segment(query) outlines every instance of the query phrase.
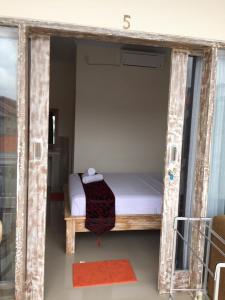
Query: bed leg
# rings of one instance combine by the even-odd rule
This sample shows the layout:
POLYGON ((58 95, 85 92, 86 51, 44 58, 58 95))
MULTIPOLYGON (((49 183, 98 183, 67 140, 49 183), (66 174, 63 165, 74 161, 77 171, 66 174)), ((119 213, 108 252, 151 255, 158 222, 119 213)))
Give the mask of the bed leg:
POLYGON ((67 220, 66 223, 66 254, 71 255, 75 253, 75 231, 76 233, 75 226, 75 220, 67 220))

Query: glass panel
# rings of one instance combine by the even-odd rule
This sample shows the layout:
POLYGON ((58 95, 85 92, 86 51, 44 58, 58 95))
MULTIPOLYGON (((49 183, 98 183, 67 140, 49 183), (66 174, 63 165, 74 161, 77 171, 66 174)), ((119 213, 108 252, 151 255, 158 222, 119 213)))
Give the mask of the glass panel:
POLYGON ((217 215, 225 215, 225 186, 224 182, 225 176, 225 50, 220 50, 218 53, 218 64, 216 78, 216 93, 215 108, 213 126, 212 138, 211 157, 210 176, 209 180, 208 203, 208 216, 213 217, 217 215))
MULTIPOLYGON (((197 133, 198 119, 200 100, 201 74, 202 62, 201 58, 189 56, 188 63, 187 84, 186 91, 185 112, 184 117, 183 138, 181 162, 180 184, 179 197, 179 209, 178 213, 180 217, 190 217, 192 213, 193 193, 194 181, 195 158, 197 139, 197 133)), ((183 270, 188 269, 189 261, 189 252, 184 242, 178 237, 177 246, 176 269, 183 270)), ((180 231, 186 239, 189 237, 188 233, 191 229, 184 226, 185 222, 181 222, 178 226, 180 231)))
POLYGON ((15 265, 15 248, 16 218, 17 163, 17 79, 17 70, 18 34, 17 29, 13 28, 0 27, 0 219, 2 227, 2 239, 0 233, 0 299, 14 299, 15 265))

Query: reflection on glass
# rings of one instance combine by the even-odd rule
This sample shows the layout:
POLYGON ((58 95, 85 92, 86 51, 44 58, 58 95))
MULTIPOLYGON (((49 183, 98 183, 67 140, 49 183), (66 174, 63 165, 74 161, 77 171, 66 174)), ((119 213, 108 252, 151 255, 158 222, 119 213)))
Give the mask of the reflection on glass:
MULTIPOLYGON (((195 157, 197 143, 197 133, 200 97, 201 77, 201 70, 202 62, 201 58, 193 57, 189 56, 188 60, 187 79, 186 94, 184 118, 183 135, 182 147, 180 180, 179 199, 179 209, 178 213, 180 217, 192 217, 192 212, 193 195, 194 183, 195 157)), ((177 242, 176 269, 181 270, 187 270, 189 267, 189 249, 182 239, 178 237, 177 242)), ((179 230, 190 245, 190 234, 191 230, 187 223, 181 222, 178 225, 179 230)))
MULTIPOLYGON (((185 212, 186 210, 186 193, 187 185, 188 165, 189 151, 190 143, 191 125, 192 115, 193 101, 194 85, 195 65, 195 61, 193 57, 189 57, 188 62, 187 82, 186 91, 185 109, 184 118, 183 137, 182 152, 181 167, 180 180, 179 203, 179 216, 186 216, 185 212)), ((184 248, 185 246, 181 238, 177 238, 177 243, 176 267, 176 269, 183 269, 185 268, 183 264, 184 248)), ((184 227, 184 222, 179 222, 178 227, 180 232, 184 235, 185 228, 184 227)))
POLYGON ((212 217, 225 214, 225 186, 224 182, 225 174, 225 49, 218 51, 217 73, 216 76, 216 91, 215 108, 213 124, 212 136, 211 161, 209 182, 208 199, 208 213, 207 211, 208 217, 212 217))
POLYGON ((17 71, 17 52, 18 44, 17 29, 13 28, 0 27, 0 220, 2 224, 3 232, 0 248, 0 299, 14 299, 15 266, 15 257, 16 209, 17 155, 17 71))

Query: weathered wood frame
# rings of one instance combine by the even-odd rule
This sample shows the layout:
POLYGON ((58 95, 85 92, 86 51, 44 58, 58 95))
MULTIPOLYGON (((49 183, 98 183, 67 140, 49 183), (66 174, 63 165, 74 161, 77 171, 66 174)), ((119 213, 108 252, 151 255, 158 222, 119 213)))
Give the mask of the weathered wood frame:
MULTIPOLYGON (((215 53, 215 48, 225 48, 225 43, 220 41, 197 39, 168 35, 163 35, 151 33, 113 30, 88 27, 57 23, 44 22, 22 19, 0 18, 0 25, 7 26, 15 26, 19 27, 23 37, 33 33, 49 36, 54 35, 69 36, 77 38, 87 38, 102 41, 108 41, 118 43, 122 43, 166 47, 173 49, 182 49, 193 55, 202 55, 206 64, 209 53, 215 53)), ((27 253, 28 255, 28 264, 26 270, 34 277, 36 272, 43 272, 43 263, 39 266, 35 266, 40 270, 30 270, 31 260, 39 258, 44 262, 43 251, 43 243, 44 237, 39 241, 37 241, 37 249, 35 249, 28 243, 27 251, 24 242, 25 237, 24 233, 26 216, 26 189, 27 183, 26 154, 28 141, 26 136, 27 122, 27 94, 26 96, 27 82, 26 70, 27 62, 26 57, 27 43, 26 39, 22 38, 20 41, 21 47, 19 47, 20 65, 25 67, 19 68, 18 77, 18 81, 21 88, 20 92, 18 115, 21 126, 18 133, 20 146, 19 151, 21 171, 20 171, 23 176, 18 179, 18 189, 21 193, 19 205, 20 207, 17 214, 17 220, 22 217, 23 221, 18 221, 17 226, 17 246, 17 250, 16 285, 16 299, 21 299, 22 291, 21 287, 24 280, 24 260, 27 253)), ((204 216, 206 212, 207 202, 207 195, 209 167, 209 151, 211 136, 211 119, 213 115, 213 108, 215 84, 215 72, 216 64, 212 62, 204 71, 201 96, 201 104, 203 109, 206 104, 206 109, 201 110, 199 130, 198 152, 196 160, 196 184, 194 194, 195 201, 194 212, 194 216, 204 216)), ((177 272, 176 280, 178 285, 188 284, 189 276, 188 272, 177 272)), ((39 295, 35 295, 31 292, 38 287, 28 284, 28 292, 25 299, 43 299, 43 290, 39 295)), ((201 249, 198 242, 198 237, 194 237, 193 242, 197 249, 201 249)), ((168 292, 167 285, 161 285, 160 292, 168 292)), ((31 233, 29 228, 34 224, 30 221, 28 224, 28 238, 31 233)), ((43 232, 45 224, 41 221, 39 229, 43 232)), ((167 284, 170 276, 165 267, 165 276, 167 276, 167 284)), ((28 219, 34 220, 30 210, 28 213, 28 219)), ((43 220, 44 211, 37 217, 43 220)), ((168 264, 164 257, 160 264, 168 264)), ((34 285, 39 285, 43 283, 34 282, 34 285)), ((197 272, 198 267, 192 271, 197 272)), ((45 205, 46 198, 42 202, 45 205)), ((171 220, 175 216, 170 215, 171 220)))
POLYGON ((19 25, 18 58, 18 70, 17 101, 18 105, 17 116, 17 126, 18 130, 17 145, 17 195, 16 228, 16 252, 15 275, 15 292, 17 300, 21 300, 25 299, 26 267, 26 233, 27 211, 27 197, 28 175, 27 169, 28 163, 28 33, 25 25, 19 25))
MULTIPOLYGON (((210 150, 212 126, 214 107, 215 96, 216 76, 217 52, 217 47, 213 47, 204 51, 202 63, 202 74, 200 98, 200 111, 198 123, 198 127, 197 146, 195 164, 195 184, 193 194, 193 217, 205 217, 207 212, 207 198, 210 162, 210 150)), ((190 260, 190 266, 188 271, 176 271, 175 284, 177 288, 186 288, 190 287, 195 288, 200 287, 202 272, 202 266, 196 259, 194 255, 191 255, 190 260)), ((177 198, 179 190, 179 184, 172 185, 172 190, 170 184, 167 183, 168 178, 165 178, 165 182, 164 205, 172 203, 166 201, 167 193, 171 192, 174 200, 173 205, 164 210, 162 228, 164 225, 164 220, 167 220, 165 230, 162 230, 161 237, 161 248, 166 244, 166 236, 169 240, 173 238, 173 233, 166 229, 170 221, 172 221, 171 216, 176 216, 178 213, 178 205, 177 198)), ((172 246, 167 244, 166 253, 162 251, 160 252, 166 256, 160 259, 160 267, 164 270, 160 272, 159 281, 159 290, 163 293, 168 292, 169 288, 168 274, 171 272, 172 246)), ((203 255, 204 245, 202 237, 197 231, 192 231, 192 247, 199 256, 203 255)), ((165 167, 165 172, 168 172, 169 163, 168 162, 169 148, 167 148, 166 162, 165 167)), ((173 95, 172 98, 178 96, 179 100, 185 95, 179 95, 173 95)), ((180 79, 185 80, 185 73, 183 73, 183 77, 180 73, 180 79)), ((181 126, 183 117, 176 122, 181 126)), ((172 133, 175 131, 176 126, 172 126, 172 133)), ((171 74, 171 84, 173 84, 173 74, 171 74)), ((169 147, 170 139, 167 142, 167 147, 169 147)), ((169 123, 168 124, 168 136, 170 128, 169 123)), ((173 221, 169 226, 172 229, 173 221)), ((176 169, 181 167, 176 165, 176 169)), ((175 88, 174 91, 179 93, 175 88)), ((178 140, 178 144, 180 147, 180 143, 178 140)), ((171 116, 173 121, 175 119, 171 116)))
POLYGON ((31 36, 30 50, 30 109, 29 144, 29 163, 28 170, 29 174, 28 189, 28 211, 27 234, 27 299, 44 299, 44 277, 45 255, 45 237, 46 215, 47 182, 48 160, 48 133, 49 99, 50 58, 50 40, 49 36, 43 35, 31 36))
MULTIPOLYGON (((184 114, 185 108, 187 74, 188 59, 188 55, 187 51, 172 49, 171 60, 170 89, 169 94, 168 114, 165 164, 164 193, 162 219, 162 225, 160 247, 159 278, 159 289, 161 293, 168 292, 170 285, 170 276, 172 268, 173 240, 173 230, 174 218, 178 215, 180 182, 181 160, 183 137, 184 114), (176 147, 176 159, 172 162, 171 155, 172 147, 176 147), (169 174, 171 171, 174 175, 174 179, 170 180, 169 174)), ((178 286, 182 285, 187 282, 187 274, 179 271, 179 278, 183 277, 181 283, 179 279, 176 279, 178 286)))
MULTIPOLYGON (((117 231, 138 230, 161 230, 161 215, 120 215, 116 217, 115 226, 112 231, 117 231)), ((66 222, 66 254, 71 255, 75 253, 75 240, 76 232, 89 232, 85 227, 85 217, 83 216, 78 217, 72 216, 69 203, 68 190, 67 184, 64 188, 64 196, 65 206, 64 204, 65 214, 64 219, 66 222)))
MULTIPOLYGON (((198 145, 196 154, 195 173, 195 179, 193 209, 193 217, 205 217, 207 213, 208 185, 210 170, 210 159, 211 139, 213 119, 215 99, 216 81, 216 73, 218 53, 218 49, 215 47, 205 51, 203 62, 202 79, 200 99, 200 112, 199 118, 197 143, 198 145)), ((201 283, 202 266, 195 258, 193 254, 190 258, 190 284, 192 288, 199 288, 201 283)), ((204 240, 198 230, 193 230, 192 235, 192 248, 199 256, 203 255, 204 247, 204 240)))

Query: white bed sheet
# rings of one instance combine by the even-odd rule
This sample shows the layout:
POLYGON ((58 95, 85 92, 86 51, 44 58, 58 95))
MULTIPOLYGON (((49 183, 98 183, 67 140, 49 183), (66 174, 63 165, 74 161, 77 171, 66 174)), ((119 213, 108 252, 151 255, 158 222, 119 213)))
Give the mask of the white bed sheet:
MULTIPOLYGON (((146 173, 104 173, 104 179, 115 195, 116 215, 124 215, 128 214, 132 215, 139 214, 161 214, 162 207, 163 187, 162 179, 158 176, 152 174, 146 173)), ((69 178, 69 194, 71 209, 71 214, 74 216, 86 216, 86 199, 83 187, 80 178, 78 174, 71 174, 69 178)))

